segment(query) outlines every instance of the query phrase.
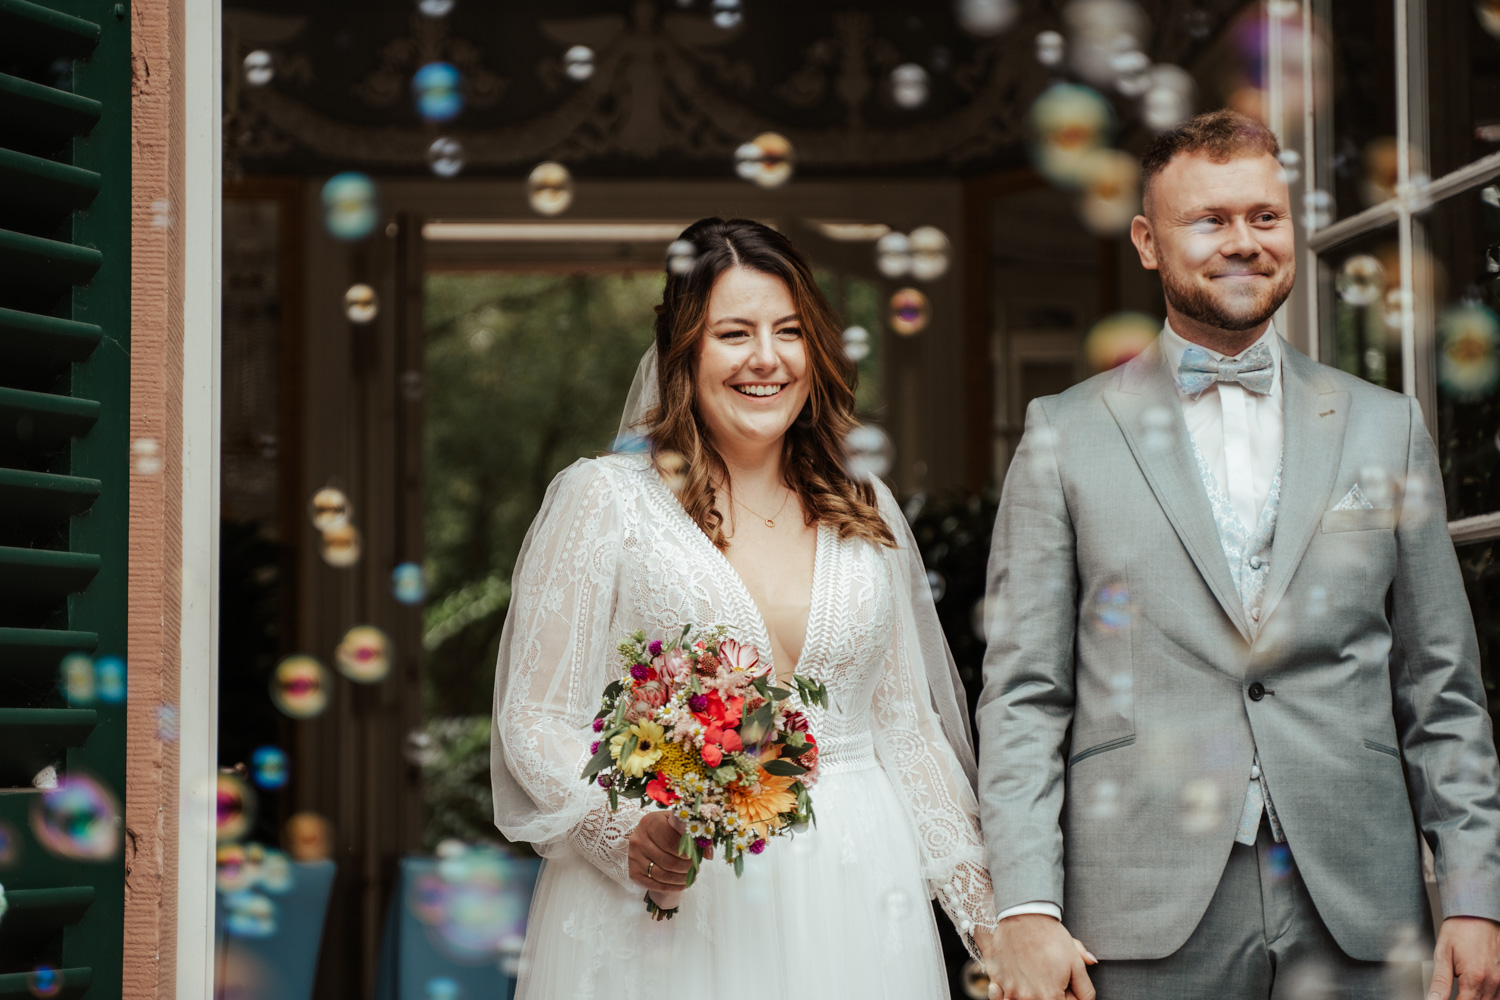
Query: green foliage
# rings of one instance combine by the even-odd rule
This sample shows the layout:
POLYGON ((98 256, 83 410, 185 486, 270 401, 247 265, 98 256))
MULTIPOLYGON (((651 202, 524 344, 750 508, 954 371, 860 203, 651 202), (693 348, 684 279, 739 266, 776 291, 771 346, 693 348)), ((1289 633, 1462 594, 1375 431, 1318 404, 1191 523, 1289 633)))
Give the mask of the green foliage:
POLYGON ((423 729, 431 739, 423 769, 423 787, 429 818, 423 845, 429 850, 445 839, 457 839, 470 843, 502 841, 494 825, 489 766, 490 720, 488 714, 481 716, 429 720, 423 729))

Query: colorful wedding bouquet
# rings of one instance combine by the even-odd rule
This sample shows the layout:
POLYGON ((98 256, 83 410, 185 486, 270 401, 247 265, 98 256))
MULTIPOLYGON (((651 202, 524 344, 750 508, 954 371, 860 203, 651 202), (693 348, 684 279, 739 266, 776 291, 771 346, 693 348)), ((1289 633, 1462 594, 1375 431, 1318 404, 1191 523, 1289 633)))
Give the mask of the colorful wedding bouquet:
MULTIPOLYGON (((677 851, 691 860, 686 884, 692 885, 706 851, 717 845, 738 876, 743 870, 745 853, 761 854, 769 838, 801 831, 814 819, 809 790, 817 775, 818 747, 805 715, 788 705, 793 691, 775 685, 754 646, 738 643, 723 626, 694 635, 691 624, 672 642, 650 641, 639 630, 618 645, 624 674, 606 687, 593 727, 598 736, 582 776, 607 790, 612 810, 618 808, 621 795, 671 810, 685 826, 677 851)), ((804 706, 827 705, 827 689, 820 683, 794 674, 792 684, 804 706)), ((647 894, 647 909, 655 919, 671 918, 677 911, 658 907, 647 894)))

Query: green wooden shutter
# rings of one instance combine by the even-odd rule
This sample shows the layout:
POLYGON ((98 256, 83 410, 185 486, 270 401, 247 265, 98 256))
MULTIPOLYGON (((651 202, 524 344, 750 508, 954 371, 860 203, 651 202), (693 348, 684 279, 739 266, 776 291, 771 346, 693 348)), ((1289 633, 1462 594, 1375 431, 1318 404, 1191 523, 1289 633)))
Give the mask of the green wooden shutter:
POLYGON ((85 772, 112 790, 123 807, 125 780, 125 705, 67 706, 58 684, 59 660, 70 651, 125 657, 126 630, 130 260, 131 61, 126 4, 93 0, 0 0, 0 819, 19 835, 19 856, 0 872, 9 910, 0 920, 0 998, 31 995, 27 975, 43 964, 60 971, 62 997, 118 998, 122 990, 124 856, 91 863, 47 853, 29 829, 28 815, 39 793, 29 787, 36 770, 62 760, 64 774, 85 772))

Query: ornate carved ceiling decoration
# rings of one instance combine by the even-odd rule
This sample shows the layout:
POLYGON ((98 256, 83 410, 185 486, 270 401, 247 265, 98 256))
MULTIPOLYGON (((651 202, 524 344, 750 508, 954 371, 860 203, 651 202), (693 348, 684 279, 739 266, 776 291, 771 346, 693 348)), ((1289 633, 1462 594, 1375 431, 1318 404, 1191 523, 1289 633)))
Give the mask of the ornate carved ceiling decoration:
MULTIPOLYGON (((516 174, 545 159, 560 159, 584 174, 731 176, 733 149, 760 131, 781 131, 795 144, 799 172, 911 174, 997 169, 1023 162, 1028 107, 1050 79, 1033 55, 1035 33, 1058 24, 1060 0, 1047 0, 996 39, 972 39, 955 25, 951 5, 937 0, 823 6, 800 0, 746 0, 742 24, 728 31, 713 24, 705 0, 561 0, 529 4, 458 0, 448 18, 419 15, 412 0, 368 0, 357 5, 265 0, 225 8, 227 159, 242 171, 311 173, 354 168, 384 173, 425 172, 428 146, 441 134, 462 142, 469 174, 516 174), (409 80, 418 67, 433 60, 453 63, 464 75, 465 111, 445 127, 423 123, 413 109, 409 80), (904 61, 922 64, 931 72, 931 96, 920 109, 902 109, 890 98, 889 71, 904 61), (267 86, 248 86, 239 69, 246 52, 271 51, 277 74, 267 86), (563 73, 563 52, 584 44, 596 53, 593 76, 577 83, 563 73)), ((1189 61, 1247 0, 1158 0, 1146 3, 1156 34, 1151 54, 1159 62, 1189 61)))

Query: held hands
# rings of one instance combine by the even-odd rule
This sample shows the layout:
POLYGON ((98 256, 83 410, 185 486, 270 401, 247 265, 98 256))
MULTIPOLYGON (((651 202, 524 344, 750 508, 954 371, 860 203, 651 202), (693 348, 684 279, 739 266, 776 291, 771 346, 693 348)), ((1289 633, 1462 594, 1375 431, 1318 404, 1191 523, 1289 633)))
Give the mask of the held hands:
POLYGON ((1434 974, 1427 1000, 1449 1000, 1454 980, 1458 983, 1458 1000, 1495 1000, 1500 997, 1500 924, 1484 918, 1456 916, 1444 920, 1440 929, 1434 954, 1434 974))
POLYGON ((1071 936, 1061 922, 1046 914, 1021 914, 1003 919, 987 939, 980 942, 991 983, 990 997, 1012 1000, 1094 1000, 1095 993, 1085 968, 1098 961, 1081 942, 1071 936))
MULTIPOLYGON (((632 881, 647 889, 656 905, 665 910, 677 907, 685 887, 691 861, 676 851, 685 825, 676 817, 668 812, 650 812, 643 817, 630 836, 628 844, 628 868, 632 881)), ((712 858, 712 850, 704 853, 705 860, 712 858)))

